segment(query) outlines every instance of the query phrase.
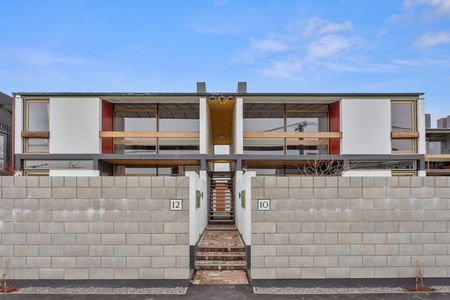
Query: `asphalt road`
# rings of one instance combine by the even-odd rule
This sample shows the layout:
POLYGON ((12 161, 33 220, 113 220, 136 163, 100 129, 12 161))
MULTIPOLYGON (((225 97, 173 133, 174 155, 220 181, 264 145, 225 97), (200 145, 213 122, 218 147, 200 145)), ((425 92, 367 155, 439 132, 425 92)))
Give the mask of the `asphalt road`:
POLYGON ((450 294, 372 294, 318 295, 257 295, 253 294, 250 286, 240 285, 223 285, 219 286, 215 285, 196 285, 189 287, 187 294, 182 296, 168 295, 76 295, 31 295, 9 294, 0 294, 0 300, 4 300, 8 299, 15 300, 27 299, 34 300, 58 300, 62 299, 79 300, 117 300, 121 299, 128 300, 178 299, 212 300, 213 299, 225 299, 227 300, 242 299, 277 300, 278 299, 305 299, 317 300, 322 299, 326 300, 347 299, 378 300, 382 299, 387 300, 401 300, 406 299, 410 300, 435 299, 450 299, 450 294))

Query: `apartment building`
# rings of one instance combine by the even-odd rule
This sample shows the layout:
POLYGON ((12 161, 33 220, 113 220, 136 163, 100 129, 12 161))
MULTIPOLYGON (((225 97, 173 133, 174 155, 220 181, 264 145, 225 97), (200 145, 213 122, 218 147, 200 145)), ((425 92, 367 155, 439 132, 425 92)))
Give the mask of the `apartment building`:
POLYGON ((443 118, 437 119, 437 127, 431 127, 431 115, 426 113, 426 142, 427 146, 426 163, 427 176, 450 176, 450 116, 443 118))
POLYGON ((0 170, 3 175, 9 174, 10 170, 10 166, 12 153, 10 152, 11 146, 11 132, 12 114, 11 110, 12 98, 5 94, 0 92, 0 170))
POLYGON ((15 168, 27 176, 42 175, 59 176, 184 175, 186 171, 243 170, 255 170, 257 175, 319 175, 327 175, 358 176, 425 175, 425 122, 423 93, 267 93, 247 92, 247 84, 240 81, 236 92, 207 92, 205 83, 199 82, 195 93, 108 93, 20 92, 14 93, 14 143, 13 148, 15 168))

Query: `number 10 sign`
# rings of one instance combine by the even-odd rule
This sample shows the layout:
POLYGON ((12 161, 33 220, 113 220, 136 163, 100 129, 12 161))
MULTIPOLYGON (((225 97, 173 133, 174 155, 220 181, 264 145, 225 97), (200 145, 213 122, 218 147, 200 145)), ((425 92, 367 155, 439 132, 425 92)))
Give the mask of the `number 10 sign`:
POLYGON ((258 204, 258 210, 262 210, 265 211, 263 210, 267 211, 270 210, 270 199, 258 199, 257 206, 258 204))
POLYGON ((179 211, 183 209, 183 203, 182 199, 170 199, 170 210, 172 210, 179 211))

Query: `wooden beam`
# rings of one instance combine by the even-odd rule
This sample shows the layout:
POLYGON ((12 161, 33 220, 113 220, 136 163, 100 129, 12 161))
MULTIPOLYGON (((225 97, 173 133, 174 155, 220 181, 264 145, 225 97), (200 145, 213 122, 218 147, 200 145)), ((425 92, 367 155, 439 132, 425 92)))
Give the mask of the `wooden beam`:
POLYGON ((289 109, 285 111, 288 113, 328 113, 328 110, 318 109, 289 109))
POLYGON ((426 154, 425 156, 425 160, 428 161, 450 161, 450 154, 426 154))
POLYGON ((99 133, 100 137, 119 138, 199 138, 199 131, 185 132, 181 132, 169 131, 165 132, 155 131, 132 131, 128 132, 122 131, 100 131, 99 133))
POLYGON ((289 145, 306 145, 306 146, 310 145, 314 146, 315 145, 328 145, 328 141, 327 139, 323 139, 321 140, 290 140, 286 141, 286 144, 289 145))
POLYGON ((22 131, 22 137, 25 138, 49 138, 49 131, 22 131))
POLYGON ((417 138, 419 137, 419 133, 414 131, 394 131, 392 132, 391 133, 391 137, 394 139, 410 139, 417 138))
POLYGON ((341 138, 341 132, 262 132, 244 131, 243 136, 245 138, 341 138))

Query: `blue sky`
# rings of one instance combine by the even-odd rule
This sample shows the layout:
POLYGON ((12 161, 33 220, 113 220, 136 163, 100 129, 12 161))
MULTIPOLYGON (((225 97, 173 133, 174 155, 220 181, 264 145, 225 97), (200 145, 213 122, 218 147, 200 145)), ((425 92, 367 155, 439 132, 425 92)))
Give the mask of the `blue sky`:
POLYGON ((381 92, 422 91, 426 93, 427 111, 432 113, 434 119, 450 113, 450 0, 325 0, 321 1, 255 0, 156 1, 146 0, 100 0, 14 1, 0 0, 0 90, 7 93, 21 91, 194 91, 196 81, 206 81, 210 91, 235 91, 237 81, 247 81, 249 91, 330 92, 381 92))

